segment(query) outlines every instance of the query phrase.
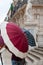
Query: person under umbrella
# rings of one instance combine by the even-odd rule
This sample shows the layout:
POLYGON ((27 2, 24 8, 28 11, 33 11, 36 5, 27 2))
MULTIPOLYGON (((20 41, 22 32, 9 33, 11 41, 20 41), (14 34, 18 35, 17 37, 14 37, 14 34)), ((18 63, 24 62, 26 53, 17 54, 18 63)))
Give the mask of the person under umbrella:
POLYGON ((5 47, 4 42, 1 35, 0 36, 0 65, 3 65, 2 57, 1 53, 2 53, 4 49, 3 50, 4 45, 5 47))
POLYGON ((13 59, 15 60, 14 65, 17 65, 15 64, 20 65, 18 64, 23 65, 22 60, 27 56, 28 50, 28 43, 27 38, 21 28, 15 24, 11 22, 5 22, 3 23, 2 23, 0 27, 1 31, 1 35, 3 39, 5 44, 8 48, 11 53, 14 54, 15 58, 13 59), (20 59, 20 60, 19 61, 19 59, 20 59))
MULTIPOLYGON (((1 36, 0 37, 0 51, 4 45, 2 42, 3 40, 1 36)), ((2 56, 1 55, 1 51, 0 53, 0 64, 3 65, 2 56)))
POLYGON ((0 65, 12 65, 11 62, 11 57, 12 55, 9 50, 6 46, 3 39, 1 35, 0 36, 0 65))

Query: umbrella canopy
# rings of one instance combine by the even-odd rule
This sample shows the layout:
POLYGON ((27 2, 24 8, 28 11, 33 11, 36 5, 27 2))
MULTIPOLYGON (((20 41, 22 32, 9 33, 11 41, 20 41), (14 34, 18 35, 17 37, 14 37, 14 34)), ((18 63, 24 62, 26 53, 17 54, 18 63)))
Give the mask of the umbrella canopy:
POLYGON ((1 27, 1 34, 5 44, 14 55, 21 58, 25 58, 27 56, 28 46, 28 42, 26 37, 24 33, 20 27, 15 24, 11 22, 4 22, 3 24, 2 22, 0 29, 1 27))
POLYGON ((28 44, 31 46, 36 46, 35 40, 33 36, 28 30, 24 29, 23 30, 26 35, 28 40, 28 44))

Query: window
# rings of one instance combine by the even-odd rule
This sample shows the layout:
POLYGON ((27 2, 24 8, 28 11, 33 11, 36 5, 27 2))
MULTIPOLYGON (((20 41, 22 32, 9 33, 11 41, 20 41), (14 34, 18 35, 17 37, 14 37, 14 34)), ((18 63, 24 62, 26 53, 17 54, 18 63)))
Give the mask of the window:
POLYGON ((34 14, 34 19, 40 19, 40 15, 38 14, 34 14))

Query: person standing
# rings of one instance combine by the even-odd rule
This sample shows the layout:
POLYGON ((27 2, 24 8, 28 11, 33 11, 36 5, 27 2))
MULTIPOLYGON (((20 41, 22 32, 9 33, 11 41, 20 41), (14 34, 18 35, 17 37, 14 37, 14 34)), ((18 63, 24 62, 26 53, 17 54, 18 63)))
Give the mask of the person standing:
POLYGON ((11 53, 12 55, 12 59, 11 57, 12 61, 12 65, 24 65, 24 61, 27 55, 28 51, 28 41, 26 36, 20 27, 15 24, 12 22, 6 22, 2 23, 0 28, 1 30, 1 35, 3 39, 5 44, 11 53))

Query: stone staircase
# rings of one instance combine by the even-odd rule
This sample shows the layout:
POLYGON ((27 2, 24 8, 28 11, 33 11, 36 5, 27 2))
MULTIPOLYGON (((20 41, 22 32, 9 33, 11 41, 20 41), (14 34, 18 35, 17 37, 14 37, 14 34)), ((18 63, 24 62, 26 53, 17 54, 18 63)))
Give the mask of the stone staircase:
POLYGON ((35 47, 35 48, 29 51, 27 56, 25 60, 26 60, 26 65, 43 65, 43 48, 41 47, 35 47))

